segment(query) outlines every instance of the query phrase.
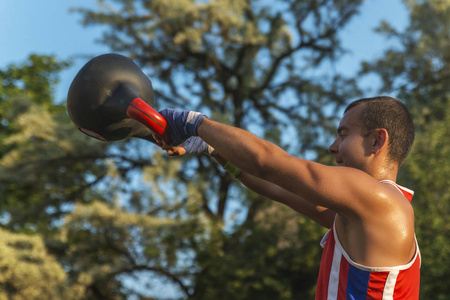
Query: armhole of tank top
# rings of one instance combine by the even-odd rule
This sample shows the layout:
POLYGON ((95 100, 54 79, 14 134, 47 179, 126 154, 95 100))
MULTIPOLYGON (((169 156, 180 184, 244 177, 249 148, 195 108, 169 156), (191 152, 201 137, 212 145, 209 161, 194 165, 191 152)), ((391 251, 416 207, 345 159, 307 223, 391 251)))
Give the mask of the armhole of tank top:
POLYGON ((341 244, 334 225, 333 223, 333 227, 327 232, 327 236, 331 232, 334 236, 335 244, 339 249, 342 254, 349 263, 358 269, 365 271, 378 272, 389 272, 395 270, 402 271, 400 270, 405 270, 411 267, 416 260, 419 259, 421 265, 421 255, 415 233, 414 235, 415 245, 416 250, 414 255, 410 262, 406 264, 402 265, 395 266, 389 267, 371 267, 359 264, 352 260, 341 244))

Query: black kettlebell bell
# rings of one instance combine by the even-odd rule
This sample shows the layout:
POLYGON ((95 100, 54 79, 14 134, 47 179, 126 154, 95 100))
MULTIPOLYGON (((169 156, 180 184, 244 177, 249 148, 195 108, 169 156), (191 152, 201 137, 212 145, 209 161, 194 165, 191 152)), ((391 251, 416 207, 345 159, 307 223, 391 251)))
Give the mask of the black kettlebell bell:
POLYGON ((67 100, 67 110, 72 121, 83 133, 103 141, 115 141, 130 137, 138 137, 155 143, 152 133, 157 135, 170 144, 170 140, 166 121, 160 114, 153 109, 154 103, 153 87, 150 80, 130 58, 117 54, 104 54, 94 58, 85 64, 75 77, 69 89, 67 100))

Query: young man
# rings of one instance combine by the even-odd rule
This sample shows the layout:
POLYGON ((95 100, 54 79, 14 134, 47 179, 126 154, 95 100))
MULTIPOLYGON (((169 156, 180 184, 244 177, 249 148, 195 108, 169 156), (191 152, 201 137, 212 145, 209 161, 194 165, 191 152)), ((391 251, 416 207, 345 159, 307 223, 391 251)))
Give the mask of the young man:
POLYGON ((160 113, 167 119, 173 146, 186 141, 182 148, 159 144, 171 155, 215 150, 217 160, 231 173, 252 190, 272 199, 283 203, 330 229, 321 242, 324 248, 315 299, 418 299, 420 278, 420 254, 414 231, 414 212, 410 203, 413 192, 395 183, 399 168, 411 148, 414 138, 414 128, 408 111, 400 101, 389 97, 377 97, 357 100, 348 106, 337 130, 338 136, 328 151, 334 155, 338 166, 327 166, 291 156, 279 147, 246 131, 210 120, 200 113, 167 109, 160 113))

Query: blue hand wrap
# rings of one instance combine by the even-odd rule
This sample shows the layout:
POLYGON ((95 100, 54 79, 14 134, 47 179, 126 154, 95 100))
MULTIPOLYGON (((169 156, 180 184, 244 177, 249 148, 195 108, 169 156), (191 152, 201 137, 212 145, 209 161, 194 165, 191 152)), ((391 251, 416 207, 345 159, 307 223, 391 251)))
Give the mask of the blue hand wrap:
POLYGON ((201 121, 207 116, 201 113, 187 110, 183 111, 178 110, 174 109, 165 109, 159 112, 166 120, 169 126, 170 137, 172 141, 171 146, 178 146, 192 136, 198 136, 197 131, 198 127, 201 121))
POLYGON ((180 146, 186 150, 186 154, 190 154, 205 153, 214 156, 217 154, 217 151, 212 147, 201 139, 201 138, 197 136, 193 136, 186 140, 186 141, 180 146))

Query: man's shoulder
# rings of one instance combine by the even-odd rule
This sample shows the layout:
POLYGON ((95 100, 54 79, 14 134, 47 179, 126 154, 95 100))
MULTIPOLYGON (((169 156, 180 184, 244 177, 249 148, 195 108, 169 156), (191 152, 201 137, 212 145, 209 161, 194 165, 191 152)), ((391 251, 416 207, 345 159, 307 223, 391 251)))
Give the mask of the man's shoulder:
POLYGON ((413 194, 411 190, 405 188, 398 185, 394 182, 390 181, 380 181, 379 184, 382 194, 379 196, 384 198, 387 205, 393 209, 397 208, 401 210, 406 212, 412 210, 412 206, 410 202, 413 194))
POLYGON ((356 223, 360 225, 377 223, 381 220, 385 220, 389 222, 394 219, 398 222, 406 223, 414 222, 414 212, 409 199, 404 195, 397 185, 393 182, 388 183, 384 181, 380 181, 376 180, 372 177, 361 174, 361 180, 355 182, 356 185, 360 185, 357 192, 352 197, 351 211, 347 212, 338 212, 346 223, 356 223))

